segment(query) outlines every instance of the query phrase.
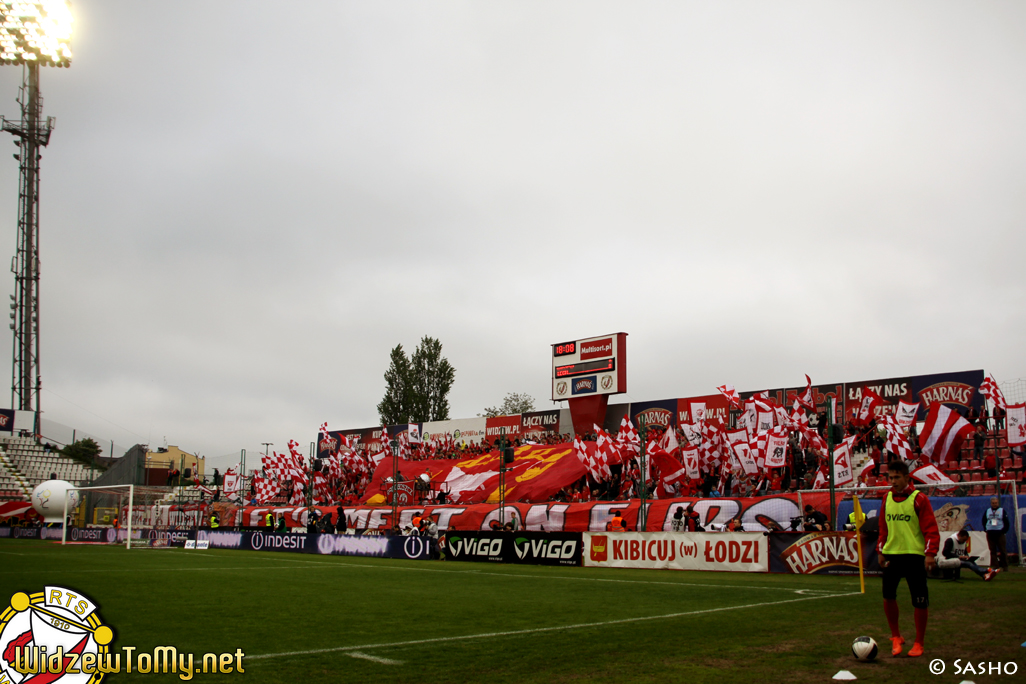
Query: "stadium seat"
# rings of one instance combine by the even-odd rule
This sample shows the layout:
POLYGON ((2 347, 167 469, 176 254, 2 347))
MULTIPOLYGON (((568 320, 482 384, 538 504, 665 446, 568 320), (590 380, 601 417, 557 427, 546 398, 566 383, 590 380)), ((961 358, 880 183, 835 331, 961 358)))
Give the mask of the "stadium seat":
POLYGON ((979 469, 981 468, 981 464, 979 460, 970 460, 970 466, 969 464, 970 469, 979 469))
POLYGON ((1023 467, 1022 456, 1014 456, 1013 459, 1013 467, 1019 469, 1023 467))
POLYGON ((995 485, 987 485, 984 487, 983 496, 990 496, 995 494, 995 485))
POLYGON ((980 472, 975 472, 971 474, 972 481, 977 482, 982 481, 982 473, 980 472))
POLYGON ((1002 459, 1001 464, 1002 468, 1006 470, 1013 468, 1013 463, 1012 458, 1006 457, 1002 459))

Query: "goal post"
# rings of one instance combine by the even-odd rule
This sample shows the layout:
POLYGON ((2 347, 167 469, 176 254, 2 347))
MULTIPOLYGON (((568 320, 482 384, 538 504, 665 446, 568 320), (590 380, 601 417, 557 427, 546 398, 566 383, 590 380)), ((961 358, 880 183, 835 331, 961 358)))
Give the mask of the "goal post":
MULTIPOLYGON (((118 485, 69 487, 64 494, 64 511, 61 540, 62 546, 83 539, 93 543, 125 544, 126 549, 133 549, 133 540, 146 528, 160 529, 161 525, 157 504, 168 496, 168 489, 125 484, 118 485)), ((144 543, 135 545, 149 546, 144 543)))

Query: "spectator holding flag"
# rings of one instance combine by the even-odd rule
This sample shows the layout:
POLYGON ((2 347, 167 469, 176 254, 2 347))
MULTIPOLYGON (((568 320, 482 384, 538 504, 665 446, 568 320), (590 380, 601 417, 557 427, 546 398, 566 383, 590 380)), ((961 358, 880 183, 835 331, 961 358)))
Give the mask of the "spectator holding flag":
POLYGON ((879 520, 879 537, 877 547, 880 565, 883 569, 883 587, 884 611, 891 631, 892 655, 900 655, 904 642, 899 629, 899 611, 897 601, 897 588, 902 577, 906 579, 912 598, 916 631, 915 642, 907 655, 914 657, 923 656, 929 601, 927 583, 927 572, 935 567, 940 540, 937 524, 928 496, 913 488, 907 465, 898 459, 888 464, 888 478, 892 486, 885 498, 879 520))

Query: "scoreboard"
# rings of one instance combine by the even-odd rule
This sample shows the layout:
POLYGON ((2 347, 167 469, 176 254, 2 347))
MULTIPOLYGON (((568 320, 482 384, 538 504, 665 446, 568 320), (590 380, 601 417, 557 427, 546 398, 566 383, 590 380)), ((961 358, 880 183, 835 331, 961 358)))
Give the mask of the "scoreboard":
POLYGON ((626 333, 621 332, 595 337, 552 344, 552 400, 567 400, 592 395, 613 394, 626 392, 626 333))

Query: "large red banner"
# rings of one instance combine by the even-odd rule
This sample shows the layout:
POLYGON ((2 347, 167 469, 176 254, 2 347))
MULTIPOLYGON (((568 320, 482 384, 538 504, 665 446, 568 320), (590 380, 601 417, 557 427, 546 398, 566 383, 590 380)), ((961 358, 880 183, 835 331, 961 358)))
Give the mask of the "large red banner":
MULTIPOLYGON (((575 503, 505 504, 501 517, 498 504, 450 505, 400 508, 398 524, 403 528, 411 523, 415 514, 426 514, 435 519, 440 530, 489 530, 493 521, 508 522, 511 517, 516 520, 517 528, 540 531, 603 532, 616 511, 620 512, 630 530, 636 530, 640 505, 639 500, 625 501, 575 503)), ((745 532, 767 531, 773 524, 785 530, 790 528, 790 520, 800 515, 799 500, 797 494, 782 494, 773 496, 741 498, 689 498, 658 500, 646 503, 648 510, 647 531, 672 531, 675 510, 694 502, 702 524, 707 529, 722 526, 740 515, 745 532)), ((391 527, 391 509, 370 506, 344 508, 350 529, 386 530, 391 527)), ((243 526, 262 526, 266 512, 285 513, 288 526, 302 526, 306 524, 306 509, 299 507, 246 507, 243 517, 243 526)), ((829 493, 802 494, 801 505, 811 505, 817 510, 829 514, 829 493)), ((317 507, 321 513, 336 514, 336 507, 317 507)))
MULTIPOLYGON (((515 448, 515 461, 506 469, 506 501, 549 501, 563 488, 573 484, 586 475, 586 468, 574 454, 570 444, 552 445, 531 445, 515 448)), ((499 454, 494 451, 476 457, 460 460, 445 459, 418 461, 399 460, 398 469, 404 481, 412 481, 427 475, 433 490, 446 492, 448 501, 464 504, 499 502, 499 454)), ((380 505, 388 501, 386 479, 393 476, 393 460, 389 457, 381 460, 366 491, 363 503, 380 505)))

